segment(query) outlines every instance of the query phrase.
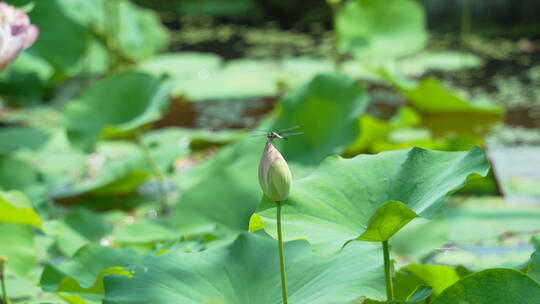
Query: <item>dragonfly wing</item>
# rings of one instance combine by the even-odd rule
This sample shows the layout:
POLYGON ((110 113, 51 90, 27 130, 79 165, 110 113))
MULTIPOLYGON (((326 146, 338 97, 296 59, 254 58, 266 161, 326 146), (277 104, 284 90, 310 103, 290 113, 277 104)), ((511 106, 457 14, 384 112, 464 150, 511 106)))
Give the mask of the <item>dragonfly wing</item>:
POLYGON ((295 126, 283 129, 277 132, 280 133, 284 131, 287 131, 299 128, 300 127, 299 125, 295 125, 295 126))
POLYGON ((295 132, 291 133, 287 133, 281 134, 283 136, 288 136, 301 135, 305 133, 303 132, 295 132))

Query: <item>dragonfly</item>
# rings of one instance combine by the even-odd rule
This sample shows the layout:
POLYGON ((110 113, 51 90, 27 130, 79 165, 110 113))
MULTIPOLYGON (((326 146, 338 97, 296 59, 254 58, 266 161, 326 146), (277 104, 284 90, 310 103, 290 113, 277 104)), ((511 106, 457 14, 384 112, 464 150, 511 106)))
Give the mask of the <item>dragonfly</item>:
POLYGON ((250 136, 253 137, 260 137, 264 136, 268 138, 269 140, 278 139, 282 139, 287 140, 289 136, 301 135, 305 133, 303 132, 292 132, 282 133, 284 132, 294 130, 300 128, 300 127, 301 126, 297 125, 295 126, 283 129, 278 131, 258 130, 253 130, 251 131, 258 132, 263 132, 263 134, 255 134, 250 136))

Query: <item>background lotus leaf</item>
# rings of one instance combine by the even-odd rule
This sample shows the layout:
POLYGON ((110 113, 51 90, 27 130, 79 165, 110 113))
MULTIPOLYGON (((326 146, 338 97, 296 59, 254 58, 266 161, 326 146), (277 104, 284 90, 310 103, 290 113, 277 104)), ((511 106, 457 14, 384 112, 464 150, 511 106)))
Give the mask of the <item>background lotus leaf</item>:
POLYGON ((446 289, 443 293, 432 302, 434 304, 444 304, 465 303, 488 304, 526 303, 535 304, 540 303, 540 285, 519 271, 508 269, 489 269, 467 276, 446 289))

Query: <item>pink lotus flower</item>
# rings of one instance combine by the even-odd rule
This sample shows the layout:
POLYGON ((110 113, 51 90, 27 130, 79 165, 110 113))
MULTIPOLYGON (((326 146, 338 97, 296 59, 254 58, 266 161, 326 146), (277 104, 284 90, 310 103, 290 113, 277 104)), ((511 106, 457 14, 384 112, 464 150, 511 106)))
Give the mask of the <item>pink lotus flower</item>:
POLYGON ((4 2, 0 2, 0 71, 6 68, 7 65, 16 59, 21 52, 34 44, 39 34, 39 29, 34 25, 30 24, 30 20, 27 14, 23 11, 4 2))

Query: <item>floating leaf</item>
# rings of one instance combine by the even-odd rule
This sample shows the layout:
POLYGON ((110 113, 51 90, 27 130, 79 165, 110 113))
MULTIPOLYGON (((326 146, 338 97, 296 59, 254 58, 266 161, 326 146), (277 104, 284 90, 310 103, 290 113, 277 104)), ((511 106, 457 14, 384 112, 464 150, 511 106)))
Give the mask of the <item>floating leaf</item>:
POLYGON ((7 223, 23 224, 33 226, 42 229, 42 224, 38 214, 34 210, 32 204, 23 193, 16 191, 12 191, 8 192, 0 191, 0 222, 7 223))
POLYGON ((540 303, 540 286, 530 278, 518 271, 509 269, 490 269, 467 276, 446 289, 446 290, 431 303, 436 304, 448 304, 463 303, 486 304, 496 304, 521 303, 536 304, 540 303))
MULTIPOLYGON (((144 259, 140 265, 132 267, 133 277, 109 276, 105 277, 105 304, 138 303, 183 303, 187 304, 212 303, 277 303, 281 301, 281 289, 278 262, 277 242, 263 234, 253 233, 243 233, 232 244, 196 253, 181 253, 171 252, 144 259)), ((380 246, 356 242, 334 257, 313 256, 307 243, 300 241, 285 243, 289 299, 290 303, 329 304, 348 303, 362 296, 378 299, 384 298, 384 286, 382 274, 382 260, 380 256, 380 246)))
MULTIPOLYGON (((431 151, 418 148, 383 153, 376 155, 361 155, 351 159, 343 159, 339 157, 328 157, 314 173, 293 183, 290 196, 283 206, 283 227, 285 239, 307 239, 313 246, 314 250, 327 253, 338 251, 345 243, 363 236, 369 228, 384 227, 385 223, 372 220, 378 209, 389 201, 398 201, 403 205, 391 204, 390 211, 401 210, 402 205, 410 209, 403 218, 393 222, 398 224, 387 230, 382 235, 370 234, 370 241, 383 241, 396 232, 395 228, 406 219, 411 218, 412 212, 420 216, 430 218, 437 214, 438 210, 447 194, 463 185, 470 174, 486 175, 489 168, 484 152, 476 147, 467 152, 451 152, 431 151)), ((261 217, 268 232, 275 236, 275 205, 263 201, 255 216, 261 217)), ((385 216, 379 212, 378 216, 385 216)))
POLYGON ((114 274, 128 276, 132 275, 122 267, 138 262, 141 258, 139 255, 131 251, 99 246, 95 244, 88 244, 82 248, 68 261, 59 265, 51 263, 47 264, 44 269, 40 280, 40 284, 45 291, 56 292, 92 293, 99 294, 103 294, 103 276, 110 274, 114 274))
POLYGON ((395 57, 416 52, 424 48, 427 41, 427 32, 425 28, 425 14, 421 5, 413 0, 356 0, 347 2, 339 9, 336 19, 336 30, 338 37, 338 44, 341 51, 350 52, 363 59, 368 58, 382 58, 395 57))
POLYGON ((171 93, 176 96, 181 95, 186 95, 190 96, 189 92, 190 86, 186 86, 186 82, 192 82, 196 81, 203 83, 216 72, 221 65, 223 60, 218 55, 206 53, 186 52, 178 52, 174 53, 163 54, 152 58, 140 64, 140 70, 159 76, 165 74, 169 75, 174 82, 174 87, 171 93))
POLYGON ((97 140, 109 137, 113 137, 132 132, 144 125, 160 119, 162 106, 165 106, 170 88, 170 83, 162 78, 157 78, 143 73, 127 72, 100 81, 87 88, 79 98, 69 103, 66 107, 64 115, 68 137, 73 144, 79 147, 88 149, 94 145, 97 140))

